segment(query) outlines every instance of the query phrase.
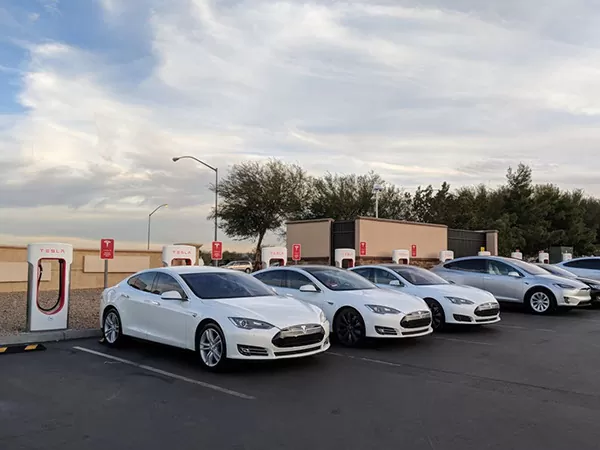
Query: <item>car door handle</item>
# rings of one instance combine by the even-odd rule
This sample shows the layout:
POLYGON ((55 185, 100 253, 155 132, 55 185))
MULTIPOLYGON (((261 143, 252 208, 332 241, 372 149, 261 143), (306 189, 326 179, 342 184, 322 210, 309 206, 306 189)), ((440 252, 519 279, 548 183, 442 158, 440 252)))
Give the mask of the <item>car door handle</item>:
POLYGON ((334 302, 327 301, 328 304, 330 305, 334 305, 334 302))
POLYGON ((130 299, 130 296, 126 294, 122 294, 122 297, 126 299, 130 299))
POLYGON ((156 301, 151 301, 150 303, 154 305, 155 305, 159 306, 160 304, 160 302, 156 301))

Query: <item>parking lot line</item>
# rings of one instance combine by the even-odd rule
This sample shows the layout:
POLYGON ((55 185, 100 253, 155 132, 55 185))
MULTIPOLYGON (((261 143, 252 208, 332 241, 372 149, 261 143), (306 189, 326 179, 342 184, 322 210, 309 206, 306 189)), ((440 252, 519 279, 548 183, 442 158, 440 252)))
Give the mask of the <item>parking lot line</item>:
POLYGON ((518 326, 501 324, 497 324, 493 326, 504 328, 519 329, 520 329, 528 331, 533 331, 550 332, 554 333, 557 331, 555 330, 539 328, 535 328, 518 326))
POLYGON ((99 356, 122 363, 175 379, 197 385, 223 393, 248 400, 255 400, 256 397, 248 395, 235 391, 231 390, 215 385, 197 380, 149 366, 141 364, 128 360, 93 350, 78 346, 74 346, 73 348, 80 351, 99 356))
POLYGON ((496 346, 497 344, 490 343, 470 340, 453 338, 437 336, 434 335, 433 338, 436 339, 451 341, 458 342, 473 344, 482 345, 492 346, 496 346))

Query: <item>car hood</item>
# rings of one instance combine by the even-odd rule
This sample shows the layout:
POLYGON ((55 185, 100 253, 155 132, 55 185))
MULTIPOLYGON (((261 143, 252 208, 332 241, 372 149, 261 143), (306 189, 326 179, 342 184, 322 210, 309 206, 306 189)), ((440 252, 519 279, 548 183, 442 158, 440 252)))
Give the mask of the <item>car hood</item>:
POLYGON ((428 293, 435 298, 436 296, 443 297, 458 297, 473 301, 478 304, 493 301, 495 301, 495 297, 490 293, 480 288, 462 285, 448 284, 443 284, 441 285, 435 285, 417 286, 421 291, 424 297, 428 293))
POLYGON ((576 279, 562 277, 550 274, 546 275, 536 275, 536 278, 545 280, 550 283, 557 283, 568 284, 572 285, 576 288, 588 288, 588 285, 576 279))
POLYGON ((314 323, 320 323, 320 309, 312 305, 290 297, 284 296, 264 296, 260 297, 237 298, 209 300, 212 307, 219 306, 227 316, 231 316, 248 318, 265 321, 279 328, 283 328, 295 325, 314 323))
POLYGON ((587 285, 600 285, 600 281, 594 279, 582 277, 577 277, 576 280, 583 283, 587 285))
POLYGON ((428 306, 421 298, 401 292, 396 292, 381 288, 371 289, 353 291, 342 291, 345 296, 352 297, 354 301, 365 304, 372 304, 391 307, 396 309, 405 314, 415 311, 422 310, 428 310, 428 306))

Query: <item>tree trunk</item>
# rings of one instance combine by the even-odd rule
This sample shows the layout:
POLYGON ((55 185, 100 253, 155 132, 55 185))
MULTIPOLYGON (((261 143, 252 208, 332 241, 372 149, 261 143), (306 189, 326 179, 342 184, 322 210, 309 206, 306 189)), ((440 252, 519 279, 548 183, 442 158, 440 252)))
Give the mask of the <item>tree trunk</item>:
POLYGON ((255 256, 254 271, 262 269, 261 252, 262 248, 262 244, 266 231, 261 231, 258 236, 257 245, 255 253, 255 256))

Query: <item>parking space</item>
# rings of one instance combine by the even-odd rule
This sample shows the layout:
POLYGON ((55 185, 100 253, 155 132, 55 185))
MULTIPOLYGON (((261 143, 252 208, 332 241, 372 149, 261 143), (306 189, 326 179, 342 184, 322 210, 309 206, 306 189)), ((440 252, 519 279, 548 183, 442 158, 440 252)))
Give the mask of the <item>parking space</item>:
POLYGON ((425 338, 400 342, 377 343, 361 349, 347 349, 335 346, 326 354, 315 358, 264 364, 245 364, 226 374, 210 374, 200 369, 193 354, 153 344, 131 342, 124 349, 112 350, 92 339, 49 344, 44 352, 1 356, 0 362, 0 449, 163 449, 170 446, 179 449, 213 448, 217 449, 398 448, 438 450, 479 449, 596 449, 600 431, 596 425, 600 409, 600 389, 597 378, 600 366, 597 356, 600 343, 600 310, 580 310, 549 317, 536 317, 511 309, 497 326, 477 329, 456 329, 425 338))

